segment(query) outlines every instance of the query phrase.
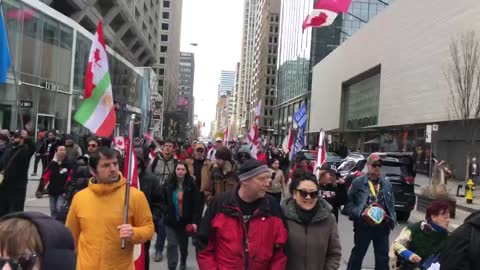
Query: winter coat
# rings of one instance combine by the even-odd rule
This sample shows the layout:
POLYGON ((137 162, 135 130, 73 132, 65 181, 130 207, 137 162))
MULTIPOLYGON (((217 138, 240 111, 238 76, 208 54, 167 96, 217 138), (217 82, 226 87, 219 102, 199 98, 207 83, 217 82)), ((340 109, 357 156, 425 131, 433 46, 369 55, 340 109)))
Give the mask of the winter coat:
POLYGON ((46 146, 47 148, 45 141, 45 139, 40 139, 42 140, 37 140, 36 144, 35 145, 35 152, 38 154, 42 154, 42 155, 46 153, 47 149, 46 146))
POLYGON ((187 176, 184 180, 183 185, 182 217, 177 217, 176 208, 174 200, 174 193, 177 188, 176 178, 170 178, 162 187, 162 212, 164 215, 164 223, 173 227, 182 226, 189 224, 200 224, 203 207, 201 207, 200 193, 191 176, 187 176))
POLYGON ((301 269, 310 270, 335 270, 339 268, 341 256, 341 248, 336 220, 331 211, 331 206, 324 200, 319 197, 318 202, 319 205, 316 213, 309 224, 304 224, 298 216, 296 202, 292 199, 288 200, 283 209, 288 225, 288 239, 285 251, 288 259, 286 270, 293 270, 301 269))
MULTIPOLYGON (((361 220, 361 215, 364 210, 368 205, 369 198, 371 193, 368 182, 368 175, 364 175, 357 178, 353 181, 348 193, 347 213, 348 213, 351 220, 356 221, 361 220)), ((380 192, 382 199, 379 203, 383 206, 389 215, 388 220, 390 228, 393 229, 395 225, 396 221, 396 214, 394 206, 395 205, 394 196, 391 183, 387 180, 380 176, 380 185, 381 187, 380 192)))
POLYGON ((280 169, 276 171, 275 171, 272 169, 272 183, 268 190, 268 192, 273 193, 283 193, 286 189, 285 177, 283 173, 280 169), (273 177, 273 174, 274 175, 276 176, 273 177))
POLYGON ((167 160, 162 153, 158 153, 156 157, 153 159, 152 163, 148 166, 146 170, 154 174, 161 185, 162 185, 169 175, 175 172, 175 166, 178 162, 176 158, 172 155, 172 157, 171 158, 167 160))
POLYGON ((68 182, 70 182, 73 170, 73 166, 69 159, 65 159, 60 165, 57 161, 51 161, 44 172, 42 176, 43 186, 44 190, 48 184, 48 191, 49 195, 54 196, 61 195, 65 193, 67 186, 68 182))
POLYGON ((70 160, 75 160, 81 156, 82 156, 82 151, 78 144, 74 144, 71 146, 65 146, 66 151, 68 156, 70 160))
POLYGON ((6 151, 2 157, 2 159, 0 162, 0 171, 5 170, 5 175, 4 181, 1 188, 8 192, 12 190, 19 189, 26 189, 28 181, 28 171, 30 163, 31 156, 33 155, 35 150, 35 146, 33 142, 30 138, 25 138, 23 144, 11 145, 6 151))
POLYGON ((54 158, 56 150, 58 143, 59 142, 55 139, 51 140, 47 139, 45 142, 46 146, 46 153, 48 158, 47 161, 49 162, 54 158))
MULTIPOLYGON (((197 186, 201 192, 207 191, 210 185, 210 171, 212 167, 212 163, 209 159, 205 159, 203 163, 202 169, 201 172, 201 179, 195 179, 197 186)), ((186 161, 188 169, 188 170, 192 176, 194 173, 194 165, 195 159, 187 159, 186 161)))
POLYGON ((235 164, 231 161, 226 161, 222 169, 216 165, 212 169, 210 180, 210 185, 209 192, 216 196, 223 193, 233 191, 237 183, 237 178, 235 170, 235 164))
POLYGON ((144 193, 135 188, 131 188, 130 193, 128 223, 133 226, 133 240, 128 241, 125 249, 120 248, 121 241, 117 227, 123 223, 123 219, 126 185, 126 180, 120 173, 120 181, 108 184, 96 183, 94 178, 90 179, 88 188, 77 193, 74 197, 66 221, 66 225, 72 233, 75 242, 77 253, 77 270, 114 270, 119 269, 134 270, 133 253, 134 245, 144 243, 152 238, 154 230, 150 209, 144 193))
MULTIPOLYGON (((448 238, 448 231, 442 228, 434 228, 433 224, 426 221, 421 221, 410 225, 409 225, 403 229, 399 235, 393 242, 389 254, 390 259, 399 258, 398 262, 413 267, 415 266, 409 263, 409 259, 412 254, 416 254, 421 257, 423 262, 431 256, 441 255, 445 252, 448 238)), ((401 267, 398 269, 405 269, 401 267)))
POLYGON ((88 158, 86 157, 77 160, 76 166, 73 170, 72 174, 71 179, 67 184, 66 191, 66 206, 70 205, 74 195, 88 186, 89 180, 92 176, 90 173, 88 162, 88 158))
POLYGON ((273 197, 269 196, 262 198, 259 207, 249 219, 248 231, 243 218, 236 195, 238 188, 233 191, 216 198, 208 209, 200 226, 198 234, 199 242, 199 250, 197 258, 197 262, 200 270, 209 270, 213 269, 220 270, 284 270, 287 259, 284 252, 284 247, 287 241, 287 230, 282 217, 281 209, 273 197))
POLYGON ((480 269, 480 211, 476 211, 466 218, 463 225, 459 227, 450 235, 447 246, 446 251, 440 259, 441 270, 476 270, 480 269))
POLYGON ((320 185, 320 196, 326 200, 332 207, 332 212, 335 216, 335 217, 338 222, 338 212, 341 205, 345 205, 347 202, 347 189, 345 184, 341 184, 337 183, 336 185, 331 184, 325 185, 320 185))
POLYGON ((161 206, 162 202, 162 191, 161 187, 159 183, 156 179, 155 176, 148 172, 143 172, 139 176, 140 185, 140 189, 145 195, 151 211, 152 213, 153 220, 158 221, 162 216, 161 206))

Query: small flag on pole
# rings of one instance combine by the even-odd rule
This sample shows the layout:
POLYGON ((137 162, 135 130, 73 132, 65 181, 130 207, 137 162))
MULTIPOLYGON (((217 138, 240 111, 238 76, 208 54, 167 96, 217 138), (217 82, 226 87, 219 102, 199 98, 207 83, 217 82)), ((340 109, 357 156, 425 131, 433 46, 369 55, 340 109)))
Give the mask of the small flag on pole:
POLYGON ((80 106, 74 117, 76 121, 94 133, 98 136, 103 136, 107 137, 111 135, 115 127, 116 120, 112 90, 107 57, 106 47, 103 32, 102 22, 100 21, 97 27, 97 31, 91 47, 87 69, 85 77, 85 84, 84 101, 80 106))
POLYGON ((2 5, 3 5, 2 0, 0 0, 0 84, 6 82, 8 71, 10 67, 11 63, 11 60, 9 46, 7 31, 3 15, 3 9, 2 5))

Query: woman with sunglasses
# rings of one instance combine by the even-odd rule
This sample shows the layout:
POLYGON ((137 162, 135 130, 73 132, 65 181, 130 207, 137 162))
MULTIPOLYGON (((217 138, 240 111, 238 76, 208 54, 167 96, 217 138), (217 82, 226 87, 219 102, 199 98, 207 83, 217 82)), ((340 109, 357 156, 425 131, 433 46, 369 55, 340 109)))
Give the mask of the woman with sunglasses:
POLYGON ((341 249, 336 221, 334 216, 331 212, 332 208, 323 198, 319 197, 319 184, 316 179, 315 175, 303 170, 298 170, 293 174, 291 184, 289 190, 292 197, 286 203, 284 210, 288 225, 288 240, 286 248, 286 254, 288 258, 286 270, 304 269, 309 270, 338 269, 340 265, 341 249))
POLYGON ((76 257, 74 242, 71 232, 62 224, 50 217, 42 213, 36 212, 18 212, 0 218, 0 269, 17 270, 75 270, 76 257))

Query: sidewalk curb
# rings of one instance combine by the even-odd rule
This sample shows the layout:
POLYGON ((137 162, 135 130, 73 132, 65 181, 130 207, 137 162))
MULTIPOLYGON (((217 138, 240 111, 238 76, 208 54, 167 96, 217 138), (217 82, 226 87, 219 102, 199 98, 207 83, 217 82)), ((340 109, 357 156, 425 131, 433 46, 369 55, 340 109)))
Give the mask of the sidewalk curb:
MULTIPOLYGON (((478 209, 471 207, 459 204, 456 204, 456 209, 458 209, 467 212, 472 213, 478 210, 480 210, 480 205, 478 205, 479 207, 478 209)), ((451 197, 458 201, 458 197, 460 199, 464 199, 464 197, 459 197, 453 196, 451 197)), ((420 196, 423 194, 416 192, 415 193, 416 196, 420 196)))

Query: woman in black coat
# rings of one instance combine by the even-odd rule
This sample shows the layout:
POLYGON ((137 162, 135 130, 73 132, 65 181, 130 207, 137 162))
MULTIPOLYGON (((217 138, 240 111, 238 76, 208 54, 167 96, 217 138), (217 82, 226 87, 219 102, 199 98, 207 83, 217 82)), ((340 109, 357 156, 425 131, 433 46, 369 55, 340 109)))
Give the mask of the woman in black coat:
POLYGON ((198 225, 201 220, 201 205, 200 192, 189 172, 188 173, 187 164, 183 161, 179 161, 175 167, 175 171, 168 179, 162 188, 162 210, 166 227, 167 241, 168 241, 167 250, 167 255, 168 269, 176 269, 178 262, 178 251, 180 248, 180 270, 186 269, 186 262, 188 254, 188 235, 196 233, 198 225))

